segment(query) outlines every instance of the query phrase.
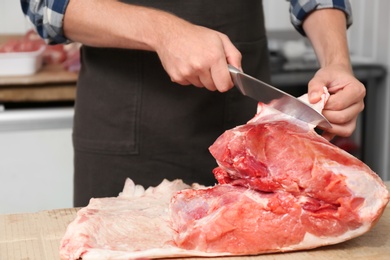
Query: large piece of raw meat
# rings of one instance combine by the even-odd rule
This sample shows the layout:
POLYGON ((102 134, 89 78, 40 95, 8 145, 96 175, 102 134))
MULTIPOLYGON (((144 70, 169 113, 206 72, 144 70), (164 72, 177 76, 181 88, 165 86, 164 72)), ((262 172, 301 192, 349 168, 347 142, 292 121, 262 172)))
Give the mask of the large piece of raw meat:
MULTIPOLYGON (((162 258, 184 256, 209 256, 259 254, 270 252, 306 249, 342 242, 367 232, 379 218, 389 199, 389 194, 381 179, 362 162, 327 141, 314 132, 313 127, 259 104, 257 115, 247 124, 227 131, 217 139, 210 149, 219 166, 213 171, 219 184, 212 187, 189 186, 178 180, 173 182, 165 181, 155 188, 151 187, 145 190, 128 179, 122 193, 116 198, 92 199, 88 206, 79 211, 77 217, 69 226, 61 243, 60 254, 63 259, 109 259, 162 258)), ((327 98, 325 94, 318 110, 322 107, 327 98)))
MULTIPOLYGON (((380 217, 389 199, 388 191, 380 178, 365 164, 353 156, 324 139, 313 130, 314 127, 259 103, 257 115, 245 125, 227 131, 217 139, 210 149, 219 166, 213 171, 220 185, 211 189, 195 191, 187 190, 178 193, 173 199, 173 226, 178 232, 174 240, 180 247, 210 252, 229 252, 233 254, 256 254, 265 252, 286 251, 305 249, 342 242, 367 232, 380 217), (192 205, 182 211, 183 205, 192 205)), ((329 95, 325 91, 322 101, 317 104, 317 109, 321 110, 329 95)), ((307 103, 307 95, 300 97, 307 103)))

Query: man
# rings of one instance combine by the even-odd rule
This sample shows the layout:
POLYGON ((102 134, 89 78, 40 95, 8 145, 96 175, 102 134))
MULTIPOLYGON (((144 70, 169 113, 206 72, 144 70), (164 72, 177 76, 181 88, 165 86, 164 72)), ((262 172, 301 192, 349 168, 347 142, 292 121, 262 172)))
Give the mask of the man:
MULTIPOLYGON (((246 122, 255 114, 256 102, 239 94, 235 89, 227 68, 227 63, 239 68, 253 76, 269 82, 268 59, 263 13, 261 0, 238 1, 234 0, 157 0, 153 1, 131 0, 82 0, 21 0, 23 10, 35 24, 39 33, 51 43, 74 41, 83 43, 81 60, 82 64, 78 84, 73 136, 75 156, 75 206, 85 206, 90 197, 116 196, 121 189, 126 177, 130 177, 136 183, 146 186, 158 185, 164 178, 170 179, 179 178, 188 183, 197 182, 211 186, 215 181, 210 171, 216 166, 207 149, 224 130, 246 122)), ((297 29, 308 37, 312 43, 321 67, 309 84, 310 102, 317 102, 323 86, 327 86, 331 95, 323 113, 334 127, 323 134, 329 140, 335 135, 348 136, 354 131, 358 114, 363 108, 364 86, 353 77, 350 63, 346 37, 347 26, 351 24, 351 11, 348 1, 333 1, 333 5, 329 5, 329 1, 291 1, 292 20, 297 29)))

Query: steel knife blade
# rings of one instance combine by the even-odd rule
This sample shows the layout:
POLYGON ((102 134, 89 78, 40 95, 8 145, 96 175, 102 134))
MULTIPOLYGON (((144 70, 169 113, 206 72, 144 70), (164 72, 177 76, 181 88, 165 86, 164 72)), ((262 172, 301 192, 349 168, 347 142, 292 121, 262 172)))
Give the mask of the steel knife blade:
POLYGON ((329 122, 322 114, 304 102, 293 96, 262 81, 242 72, 238 69, 231 65, 228 65, 228 68, 235 85, 243 95, 250 97, 258 101, 268 105, 277 110, 285 114, 287 114, 302 121, 324 128, 333 128, 329 122))

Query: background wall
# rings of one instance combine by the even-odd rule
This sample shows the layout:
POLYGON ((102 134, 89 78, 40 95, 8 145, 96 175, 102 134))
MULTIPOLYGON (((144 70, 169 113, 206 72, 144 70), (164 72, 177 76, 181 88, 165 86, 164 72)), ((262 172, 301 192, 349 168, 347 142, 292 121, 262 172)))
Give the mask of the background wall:
POLYGON ((0 0, 0 34, 15 34, 24 33, 27 29, 31 27, 24 17, 23 13, 21 9, 20 2, 19 0, 0 0))
POLYGON ((289 9, 289 1, 283 0, 263 0, 263 4, 265 12, 266 24, 267 29, 270 30, 294 30, 294 29, 290 22, 289 9))

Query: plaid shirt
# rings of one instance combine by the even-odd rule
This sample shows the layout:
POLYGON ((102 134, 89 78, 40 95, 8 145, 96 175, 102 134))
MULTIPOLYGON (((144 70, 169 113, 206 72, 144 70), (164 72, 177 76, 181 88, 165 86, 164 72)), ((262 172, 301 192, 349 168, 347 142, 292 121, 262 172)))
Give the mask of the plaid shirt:
POLYGON ((308 14, 315 10, 320 9, 332 8, 341 10, 345 12, 347 19, 347 26, 349 27, 352 23, 352 11, 351 6, 349 0, 290 0, 290 16, 292 25, 303 35, 305 35, 302 26, 304 20, 308 14))
POLYGON ((42 38, 47 40, 47 42, 52 44, 59 43, 65 43, 70 41, 64 36, 63 29, 63 20, 64 14, 68 4, 69 0, 20 0, 22 9, 25 15, 27 15, 29 19, 33 24, 35 26, 36 30, 42 38))
MULTIPOLYGON (((46 39, 48 43, 52 44, 59 43, 66 43, 70 41, 64 36, 63 29, 63 17, 68 4, 70 0, 20 0, 23 12, 28 16, 30 20, 34 25, 37 31, 42 38, 46 39)), ((302 28, 302 24, 307 15, 316 9, 333 8, 339 9, 345 12, 347 19, 347 24, 349 27, 352 23, 352 12, 349 0, 290 0, 290 11, 291 21, 293 25, 301 34, 305 34, 302 28)))

